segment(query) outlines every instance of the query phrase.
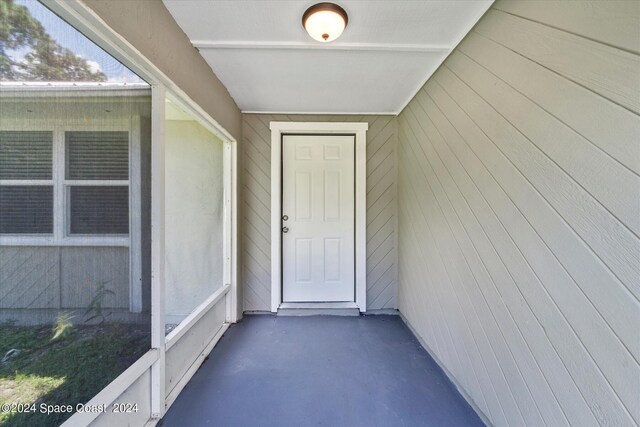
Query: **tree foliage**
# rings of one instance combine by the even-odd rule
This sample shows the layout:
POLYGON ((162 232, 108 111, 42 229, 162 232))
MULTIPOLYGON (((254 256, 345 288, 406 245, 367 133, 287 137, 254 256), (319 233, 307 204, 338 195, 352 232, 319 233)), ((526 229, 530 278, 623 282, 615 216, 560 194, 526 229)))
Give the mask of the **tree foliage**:
POLYGON ((0 80, 7 81, 107 81, 105 73, 92 71, 88 62, 68 49, 61 46, 49 35, 41 23, 33 17, 25 6, 18 5, 12 0, 0 0, 0 80), (25 56, 18 58, 17 53, 23 52, 25 56))

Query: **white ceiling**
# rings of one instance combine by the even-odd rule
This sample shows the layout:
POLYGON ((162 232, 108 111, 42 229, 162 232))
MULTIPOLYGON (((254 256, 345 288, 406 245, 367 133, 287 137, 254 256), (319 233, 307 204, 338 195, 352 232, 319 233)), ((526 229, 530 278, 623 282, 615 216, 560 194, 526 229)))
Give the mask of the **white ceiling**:
POLYGON ((492 3, 488 0, 408 1, 335 1, 349 14, 349 23, 343 35, 335 42, 322 44, 311 39, 302 27, 301 18, 304 11, 317 1, 280 1, 258 0, 250 1, 162 0, 172 15, 226 87, 243 112, 320 113, 397 113, 401 110, 492 3))

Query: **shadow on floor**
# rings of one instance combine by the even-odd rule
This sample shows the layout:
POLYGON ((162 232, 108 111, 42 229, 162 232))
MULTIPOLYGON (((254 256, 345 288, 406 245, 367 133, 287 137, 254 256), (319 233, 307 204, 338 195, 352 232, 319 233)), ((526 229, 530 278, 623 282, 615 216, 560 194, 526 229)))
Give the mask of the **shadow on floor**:
POLYGON ((483 426, 482 422, 398 316, 335 317, 331 316, 285 317, 250 315, 228 330, 199 370, 177 399, 163 419, 162 427, 215 425, 223 426, 483 426))

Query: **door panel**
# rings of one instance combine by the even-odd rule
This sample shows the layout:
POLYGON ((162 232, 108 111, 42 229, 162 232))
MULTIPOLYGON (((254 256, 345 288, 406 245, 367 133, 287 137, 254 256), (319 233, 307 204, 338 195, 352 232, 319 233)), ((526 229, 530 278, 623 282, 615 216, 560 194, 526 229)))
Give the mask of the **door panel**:
POLYGON ((312 239, 306 238, 295 238, 295 281, 298 283, 311 283, 312 261, 312 239))
POLYGON ((294 181, 295 193, 294 191, 295 203, 295 210, 294 221, 309 221, 313 218, 311 216, 312 202, 312 189, 311 185, 312 181, 312 177, 310 172, 299 171, 295 171, 294 181))
POLYGON ((283 302, 325 302, 354 301, 355 290, 354 255, 355 190, 354 185, 355 136, 315 135, 284 135, 283 140, 283 175, 282 226, 289 230, 283 234, 283 302))
POLYGON ((339 222, 341 218, 341 201, 342 171, 328 170, 330 171, 324 170, 324 218, 325 222, 339 222))

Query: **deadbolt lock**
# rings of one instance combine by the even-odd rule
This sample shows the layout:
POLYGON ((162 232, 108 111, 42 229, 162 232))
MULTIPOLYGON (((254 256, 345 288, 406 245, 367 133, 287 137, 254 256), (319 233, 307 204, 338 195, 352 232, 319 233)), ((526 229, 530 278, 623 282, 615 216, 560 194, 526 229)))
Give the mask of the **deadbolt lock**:
POLYGON ((289 219, 288 215, 283 215, 282 218, 283 221, 287 221, 289 219))

